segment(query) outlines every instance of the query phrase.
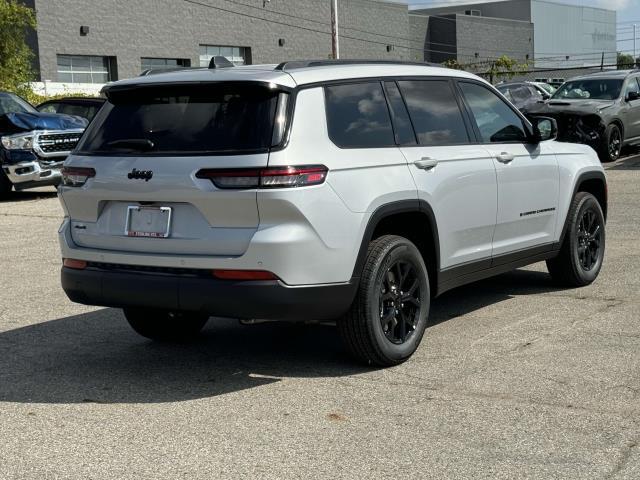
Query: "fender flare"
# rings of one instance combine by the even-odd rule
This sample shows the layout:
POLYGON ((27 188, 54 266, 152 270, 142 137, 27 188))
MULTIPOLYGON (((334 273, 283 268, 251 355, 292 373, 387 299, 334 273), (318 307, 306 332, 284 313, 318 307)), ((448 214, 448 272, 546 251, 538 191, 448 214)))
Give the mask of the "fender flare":
POLYGON ((352 275, 353 279, 359 279, 365 264, 368 246, 372 239, 373 234, 376 228, 382 220, 394 215, 404 213, 421 213, 427 215, 433 238, 436 258, 434 259, 436 267, 436 275, 440 269, 440 242, 436 218, 432 208, 430 204, 424 200, 418 199, 396 201, 382 205, 376 209, 369 218, 365 229, 352 275))
MULTIPOLYGON (((584 172, 578 176, 573 188, 572 196, 570 198, 570 203, 579 191, 580 186, 587 180, 601 180, 605 189, 605 204, 601 205, 606 222, 608 210, 608 202, 607 183, 605 174, 601 171, 592 171, 584 172)), ((561 235, 558 242, 555 246, 558 250, 562 247, 569 225, 568 210, 565 218, 561 235)))

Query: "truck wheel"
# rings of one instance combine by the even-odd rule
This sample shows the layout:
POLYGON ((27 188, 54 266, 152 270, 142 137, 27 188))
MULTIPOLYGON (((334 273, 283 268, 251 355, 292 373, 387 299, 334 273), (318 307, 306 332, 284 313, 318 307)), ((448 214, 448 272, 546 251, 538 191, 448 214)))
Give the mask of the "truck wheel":
POLYGON ((188 340, 193 338, 200 332, 207 322, 209 317, 205 314, 186 312, 173 312, 164 310, 136 308, 123 309, 126 318, 131 327, 139 334, 145 337, 153 340, 170 342, 175 341, 179 342, 188 340))
POLYGON ((12 188, 12 183, 7 177, 3 170, 0 167, 0 199, 6 198, 10 195, 12 188))
POLYGON ((622 134, 620 129, 616 124, 611 124, 606 129, 601 144, 599 155, 601 162, 612 162, 617 160, 620 156, 622 148, 622 134))
POLYGON ((605 221, 601 206, 593 195, 585 192, 579 192, 572 201, 567 219, 568 226, 560 253, 557 257, 547 261, 548 271, 556 282, 569 287, 581 287, 590 284, 597 278, 603 263, 605 248, 605 221))
POLYGON ((339 332, 351 354, 359 360, 369 364, 386 367, 399 364, 407 360, 416 350, 419 345, 426 328, 430 304, 430 288, 426 265, 419 251, 413 243, 403 237, 388 235, 379 238, 370 243, 357 295, 347 315, 338 321, 339 332))

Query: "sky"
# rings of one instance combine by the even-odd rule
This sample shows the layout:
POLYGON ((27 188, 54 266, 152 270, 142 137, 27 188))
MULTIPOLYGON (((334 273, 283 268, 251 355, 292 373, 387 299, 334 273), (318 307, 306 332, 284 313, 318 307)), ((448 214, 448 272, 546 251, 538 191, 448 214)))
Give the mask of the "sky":
MULTIPOLYGON (((618 31, 617 30, 618 42, 618 50, 623 51, 631 51, 633 48, 633 24, 637 23, 637 31, 636 35, 638 47, 640 51, 640 0, 549 0, 557 3, 604 8, 617 11, 618 31)), ((400 3, 407 3, 414 8, 425 8, 443 6, 453 6, 457 4, 481 3, 485 3, 489 0, 391 0, 400 3)))

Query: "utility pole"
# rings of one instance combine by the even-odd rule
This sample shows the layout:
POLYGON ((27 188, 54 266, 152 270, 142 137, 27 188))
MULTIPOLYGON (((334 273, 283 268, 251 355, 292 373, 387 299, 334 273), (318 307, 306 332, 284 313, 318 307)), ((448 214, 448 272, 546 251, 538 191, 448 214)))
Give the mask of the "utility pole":
POLYGON ((634 24, 633 27, 633 41, 634 59, 634 64, 636 61, 636 24, 634 24))
POLYGON ((340 58, 339 45, 338 20, 338 9, 337 0, 331 0, 331 18, 332 40, 332 57, 336 60, 340 58))

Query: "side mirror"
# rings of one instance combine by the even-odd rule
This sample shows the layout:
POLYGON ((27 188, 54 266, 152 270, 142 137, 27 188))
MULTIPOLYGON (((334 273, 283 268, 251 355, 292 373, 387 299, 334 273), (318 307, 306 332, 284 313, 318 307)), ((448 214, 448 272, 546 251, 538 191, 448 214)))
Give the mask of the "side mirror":
POLYGON ((551 140, 555 140, 558 135, 558 128, 556 120, 552 118, 546 117, 535 117, 531 119, 533 125, 534 135, 533 140, 537 143, 544 141, 551 140))
POLYGON ((629 102, 634 101, 640 99, 640 93, 638 92, 632 91, 627 94, 626 101, 629 102))

